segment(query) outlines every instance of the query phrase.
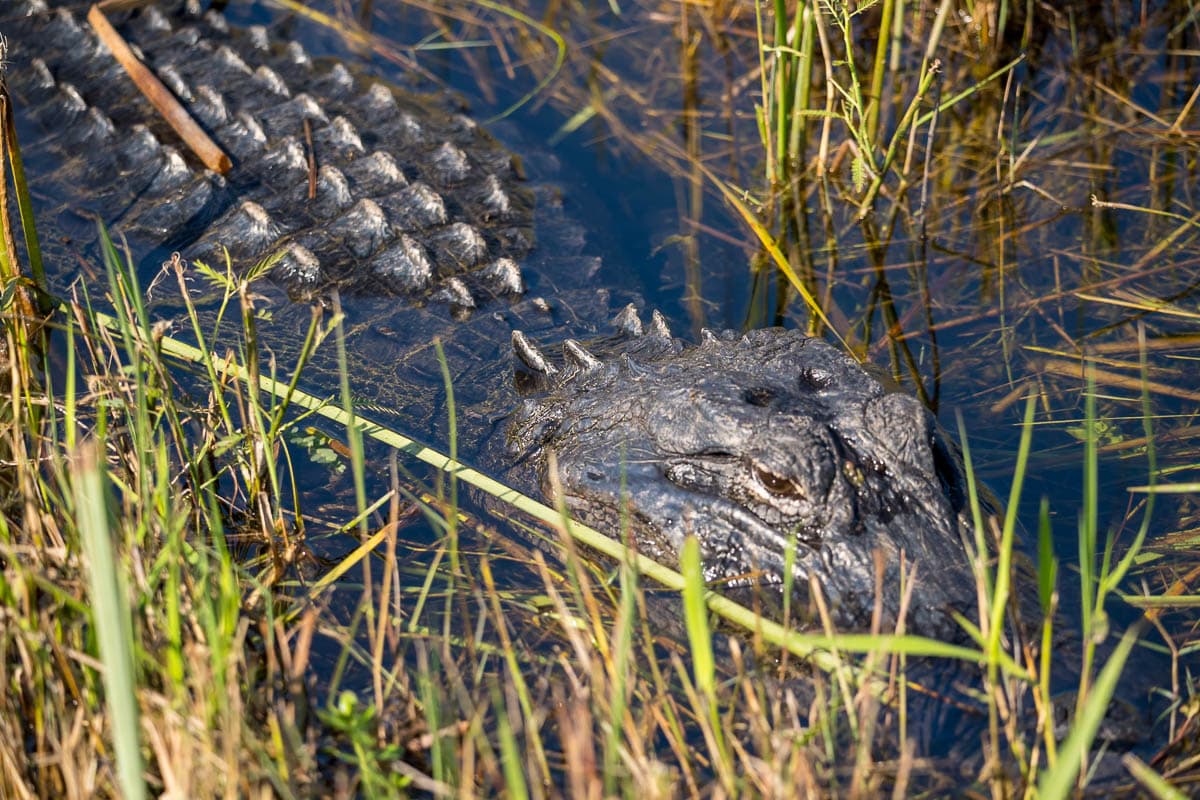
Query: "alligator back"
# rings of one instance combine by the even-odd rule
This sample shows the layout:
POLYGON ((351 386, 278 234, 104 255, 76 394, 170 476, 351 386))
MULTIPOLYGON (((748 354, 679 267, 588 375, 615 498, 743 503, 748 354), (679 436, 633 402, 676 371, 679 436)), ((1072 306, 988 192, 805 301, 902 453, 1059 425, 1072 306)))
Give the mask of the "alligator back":
MULTIPOLYGON (((234 168, 224 177, 199 166, 162 122, 86 22, 67 8, 45 9, 41 0, 23 1, 3 23, 11 42, 9 83, 23 115, 41 130, 28 157, 41 169, 38 192, 63 202, 62 214, 92 212, 154 255, 181 249, 185 255, 217 260, 224 245, 239 264, 282 251, 274 276, 294 294, 338 288, 426 299, 439 297, 458 307, 470 307, 480 295, 520 294, 523 284, 515 262, 532 247, 532 195, 521 186, 511 154, 444 99, 424 96, 354 74, 341 63, 313 61, 298 44, 270 44, 264 28, 231 29, 216 11, 187 22, 149 6, 119 26, 147 63, 231 157, 234 168)), ((79 225, 70 217, 58 219, 57 229, 75 232, 79 225)))
MULTIPOLYGON (((206 171, 185 154, 83 21, 66 8, 46 9, 43 0, 19 0, 19 14, 0 19, 13 44, 11 84, 34 131, 28 162, 57 241, 91 242, 95 215, 126 236, 151 268, 174 249, 191 259, 220 260, 225 246, 239 265, 282 252, 271 277, 292 297, 346 296, 350 382, 376 412, 392 409, 406 428, 442 440, 441 370, 431 340, 442 336, 459 404, 460 455, 507 474, 518 488, 556 494, 579 518, 614 532, 627 521, 642 550, 669 564, 688 534, 701 540, 707 578, 735 587, 781 589, 790 545, 794 592, 819 585, 841 623, 861 626, 878 608, 887 620, 900 616, 901 569, 912 559, 921 564, 910 620, 919 631, 953 632, 952 612, 968 609, 975 595, 964 546, 965 480, 955 448, 916 399, 890 393, 848 357, 796 331, 709 332, 693 347, 673 338, 661 314, 644 326, 633 306, 621 313, 603 338, 610 309, 627 300, 589 287, 595 263, 571 261, 580 240, 567 222, 549 226, 506 149, 445 102, 354 75, 343 64, 314 61, 294 44, 273 45, 262 28, 232 30, 212 12, 198 21, 148 8, 117 22, 148 62, 234 160, 228 176, 206 171), (544 355, 532 342, 566 337, 562 360, 544 355), (523 366, 514 376, 506 350, 511 339, 523 366), (504 447, 490 429, 507 415, 504 447), (534 249, 533 228, 543 239, 544 262, 534 249)), ((309 305, 279 297, 263 340, 277 355, 293 352, 309 320, 309 305)), ((329 394, 337 379, 327 348, 316 364, 318 388, 329 394)))
MULTIPOLYGON (((46 249, 62 267, 52 275, 61 290, 96 253, 97 219, 130 244, 148 286, 172 251, 222 269, 226 251, 240 271, 269 256, 280 256, 257 297, 272 308, 258 333, 284 369, 291 364, 310 321, 312 304, 289 300, 325 300, 337 289, 347 314, 348 358, 356 395, 375 412, 397 415, 409 430, 424 431, 436 443, 445 424, 440 368, 430 341, 442 338, 469 417, 486 425, 507 392, 508 338, 513 326, 544 333, 568 327, 576 336, 594 330, 609 308, 607 294, 585 288, 598 262, 583 255, 581 229, 561 214, 553 188, 525 182, 520 164, 504 146, 462 112, 461 102, 445 93, 411 91, 348 68, 342 61, 310 57, 297 42, 277 43, 264 27, 234 28, 217 11, 189 18, 178 4, 162 3, 112 19, 117 28, 233 162, 224 176, 203 167, 138 90, 74 5, 21 0, 0 11, 0 29, 9 39, 8 73, 46 249), (553 297, 525 299, 526 289, 553 297), (579 320, 576 307, 597 319, 579 320)), ((338 385, 330 346, 309 365, 307 384, 321 394, 338 385)), ((168 288, 152 299, 170 305, 168 288)))

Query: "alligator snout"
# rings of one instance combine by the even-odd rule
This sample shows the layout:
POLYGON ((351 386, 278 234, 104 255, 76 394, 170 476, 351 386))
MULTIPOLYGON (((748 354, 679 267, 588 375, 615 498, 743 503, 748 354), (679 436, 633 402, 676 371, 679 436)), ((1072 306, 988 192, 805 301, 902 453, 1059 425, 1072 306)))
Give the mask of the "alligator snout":
POLYGON ((607 358, 567 356, 571 363, 563 370, 524 339, 521 364, 544 366, 544 396, 528 402, 512 421, 508 434, 510 450, 536 453, 531 462, 543 486, 557 482, 572 513, 584 522, 615 533, 624 519, 633 529, 640 549, 661 561, 674 562, 686 534, 699 538, 708 580, 779 594, 789 540, 797 544, 792 583, 803 596, 812 579, 820 588, 840 625, 867 626, 876 601, 877 553, 884 567, 880 605, 890 621, 899 614, 900 562, 919 565, 909 628, 937 635, 952 634, 951 611, 967 611, 974 588, 962 537, 965 521, 952 487, 964 483, 956 448, 917 399, 887 390, 852 360, 822 341, 781 329, 703 335, 701 344, 688 346, 660 331, 643 332, 626 325, 623 341, 606 340, 607 358), (548 480, 549 452, 555 452, 558 482, 548 480))

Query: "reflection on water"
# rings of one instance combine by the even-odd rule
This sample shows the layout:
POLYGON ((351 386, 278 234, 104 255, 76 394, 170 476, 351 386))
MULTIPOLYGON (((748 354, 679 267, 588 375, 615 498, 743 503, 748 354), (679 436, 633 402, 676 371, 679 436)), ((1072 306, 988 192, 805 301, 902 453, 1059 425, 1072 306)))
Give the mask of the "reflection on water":
MULTIPOLYGON (((1188 465, 1195 436, 1189 415, 1197 400, 1195 292, 1200 272, 1194 204, 1197 64, 1181 50, 1195 34, 1171 2, 1149 6, 1137 47, 1121 47, 1115 33, 1143 23, 1140 10, 1114 3, 1095 13, 1076 3, 1033 20, 1013 19, 999 32, 959 18, 943 38, 941 75, 924 107, 982 84, 980 89, 939 112, 931 139, 925 127, 910 139, 871 216, 859 221, 848 152, 834 151, 823 181, 811 161, 779 200, 761 191, 762 148, 753 109, 759 87, 752 15, 716 19, 634 3, 617 18, 606 9, 552 11, 567 40, 567 62, 552 86, 493 128, 533 166, 533 178, 561 187, 566 214, 584 223, 584 251, 601 259, 595 283, 641 295, 679 330, 776 324, 809 325, 809 314, 699 168, 749 190, 749 206, 775 212, 765 220, 843 341, 917 393, 953 427, 955 409, 964 413, 981 473, 1003 493, 1015 448, 1021 399, 1033 390, 1040 400, 1031 497, 1052 494, 1069 520, 1077 504, 1083 356, 1095 358, 1104 435, 1106 519, 1116 525, 1126 509, 1124 486, 1145 483, 1138 332, 1143 329, 1161 470, 1188 465)), ((476 114, 486 117, 522 98, 553 60, 553 45, 544 37, 500 39, 504 16, 473 24, 473 15, 448 10, 434 29, 423 12, 406 7, 378 12, 373 30, 387 41, 427 46, 409 53, 424 69, 470 97, 476 114), (427 47, 448 40, 465 41, 465 49, 427 47)), ((903 96, 881 110, 879 127, 895 126, 910 98, 903 96)), ((920 70, 920 53, 905 52, 899 74, 920 70)), ((1073 541, 1072 525, 1063 525, 1064 542, 1073 541)))
MULTIPOLYGON (((1038 396, 1034 451, 1020 511, 1023 528, 1033 534, 1040 497, 1051 497, 1057 551, 1067 564, 1075 560, 1076 514, 1082 502, 1083 358, 1095 364, 1102 464, 1100 475, 1100 527, 1116 531, 1118 551, 1140 523, 1144 497, 1125 488, 1148 483, 1141 390, 1149 391, 1160 481, 1194 481, 1198 348, 1196 289, 1200 280, 1200 234, 1194 196, 1197 174, 1195 91, 1200 65, 1183 50, 1196 33, 1169 3, 1153 7, 1137 48, 1116 45, 1113 31, 1128 29, 1136 10, 1114 4, 1093 15, 1078 5, 1029 27, 1011 23, 1006 44, 960 19, 943 53, 942 74, 926 107, 975 85, 1010 62, 1017 65, 939 114, 910 140, 868 217, 860 220, 848 151, 835 152, 823 179, 812 161, 775 195, 761 191, 762 150, 753 108, 759 84, 750 17, 702 20, 702 12, 633 4, 618 18, 601 9, 555 18, 569 36, 567 64, 550 88, 494 127, 515 151, 529 154, 535 179, 561 186, 566 214, 584 222, 587 253, 600 257, 596 283, 638 294, 694 337, 701 327, 810 326, 810 314, 709 180, 711 173, 750 192, 745 194, 842 341, 920 396, 952 428, 962 413, 980 476, 1003 496, 1011 475, 1024 397, 1038 396)), ((506 39, 500 48, 484 29, 452 16, 440 34, 481 45, 467 50, 418 51, 420 65, 469 96, 481 116, 507 108, 530 88, 551 55, 506 39), (507 45, 531 61, 515 68, 507 45)), ((1194 530, 1194 504, 1187 495, 1162 499, 1150 530, 1152 548, 1194 530)), ((423 13, 399 12, 375 22, 376 33, 408 43, 424 41, 423 13)), ((1078 615, 1077 586, 1065 572, 1061 604, 1068 615, 1078 615)), ((882 110, 879 126, 896 125, 906 98, 882 110)), ((1122 625, 1139 614, 1125 606, 1115 612, 1122 625)), ((1144 576, 1160 591, 1169 572, 1144 576)))
MULTIPOLYGON (((569 36, 566 64, 550 88, 490 127, 522 159, 543 210, 528 299, 485 310, 463 323, 429 308, 397 312, 391 300, 347 298, 352 390, 363 412, 442 447, 449 439, 446 394, 428 331, 442 331, 457 401, 460 454, 476 459, 514 398, 506 389, 508 332, 515 326, 550 339, 594 334, 613 311, 635 296, 666 314, 676 331, 783 324, 817 329, 888 371, 954 427, 961 412, 980 476, 1003 497, 1011 475, 1024 397, 1037 395, 1035 449, 1019 515, 1026 531, 1035 531, 1039 498, 1051 497, 1057 551, 1067 564, 1075 558, 1075 514, 1082 501, 1083 357, 1094 362, 1101 433, 1101 527, 1119 531, 1119 548, 1140 522, 1142 496, 1125 488, 1148 483, 1141 405, 1144 388, 1152 401, 1160 481, 1195 481, 1199 281, 1200 230, 1195 205, 1197 137, 1195 30, 1169 11, 1151 21, 1137 47, 1111 46, 1112 31, 1128 28, 1133 9, 1045 21, 1015 67, 924 123, 887 174, 872 214, 860 219, 851 145, 830 153, 828 161, 793 165, 788 184, 764 190, 755 106, 760 80, 751 16, 708 19, 683 4, 669 10, 633 2, 617 18, 604 8, 557 10, 552 22, 569 36), (739 188, 829 321, 818 325, 709 177, 739 188), (536 299, 555 302, 548 314, 536 299)), ((467 95, 479 119, 507 109, 534 87, 554 55, 545 37, 469 22, 449 11, 438 19, 410 7, 378 9, 373 30, 398 45, 395 59, 354 53, 328 32, 250 3, 229 9, 235 22, 271 23, 274 33, 411 81, 415 67, 467 95), (433 49, 448 38, 466 40, 470 48, 433 49)), ((959 19, 943 53, 942 75, 925 108, 974 85, 1019 55, 959 19), (980 46, 991 60, 977 65, 980 46)), ((311 450, 296 493, 314 520, 341 516, 355 487, 311 450)), ((1152 546, 1172 537, 1195 553, 1195 503, 1188 495, 1163 500, 1151 529, 1152 546)), ((405 518, 406 577, 424 578, 445 534, 415 515, 405 518)), ((496 580, 515 595, 539 583, 524 553, 496 580)), ((310 311, 281 302, 263 335, 287 337, 310 311)), ((331 602, 340 619, 357 614, 362 588, 347 578, 331 602)), ((317 558, 338 560, 354 546, 342 535, 309 541, 317 558)), ((416 584, 405 597, 432 606, 463 601, 416 584)), ((372 489, 386 490, 389 454, 372 449, 372 489)), ((327 360, 309 381, 318 394, 332 394, 335 370, 327 360)), ((880 109, 879 128, 895 127, 909 98, 880 109)), ((1074 577, 1063 569, 1063 608, 1078 616, 1074 577)), ((1159 592, 1171 566, 1145 577, 1159 592)), ((818 146, 816 118, 808 127, 811 159, 818 146)), ((1138 614, 1123 606, 1114 620, 1123 626, 1138 614)), ((464 507, 486 521, 486 509, 468 499, 464 507)), ((537 610, 525 609, 534 620, 522 634, 535 640, 537 610)), ((502 549, 502 535, 471 546, 502 549)))

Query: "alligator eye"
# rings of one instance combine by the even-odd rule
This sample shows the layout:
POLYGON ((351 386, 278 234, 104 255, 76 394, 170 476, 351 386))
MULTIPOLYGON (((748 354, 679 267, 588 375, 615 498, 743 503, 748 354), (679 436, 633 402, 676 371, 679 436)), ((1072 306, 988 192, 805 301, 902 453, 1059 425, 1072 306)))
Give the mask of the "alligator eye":
POLYGON ((743 393, 743 400, 748 404, 759 407, 765 407, 769 406, 776 396, 775 390, 765 387, 755 387, 747 389, 743 393))
POLYGON ((797 487, 791 480, 777 475, 762 467, 757 465, 753 468, 755 476, 758 481, 770 494, 778 496, 795 496, 799 494, 797 487))

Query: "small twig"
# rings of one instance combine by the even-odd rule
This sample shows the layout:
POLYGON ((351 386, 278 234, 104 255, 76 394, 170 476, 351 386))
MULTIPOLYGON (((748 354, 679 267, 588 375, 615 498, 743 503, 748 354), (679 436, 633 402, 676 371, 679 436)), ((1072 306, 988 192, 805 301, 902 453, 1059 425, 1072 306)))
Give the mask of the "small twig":
POLYGON ((1198 84, 1179 113, 1169 129, 1170 132, 1181 134, 1185 133, 1182 125, 1185 120, 1189 119, 1193 108, 1200 97, 1200 84, 1198 84))
MULTIPOLYGON (((1094 369, 1095 380, 1100 384, 1130 390, 1145 388, 1149 393, 1173 397, 1193 402, 1200 401, 1200 393, 1158 382, 1135 378, 1108 370, 1094 369)), ((1083 364, 1063 359, 1046 359, 1040 366, 1043 372, 1070 377, 1079 377, 1085 368, 1083 364)))
POLYGON ((303 128, 305 137, 307 161, 308 173, 308 200, 315 200, 317 193, 317 168, 315 156, 315 149, 313 144, 311 122, 306 116, 303 120, 303 128))
POLYGON ((884 158, 873 180, 860 204, 858 215, 860 220, 866 217, 875 198, 881 188, 888 171, 895 159, 898 141, 913 123, 920 105, 935 77, 941 70, 940 60, 935 59, 930 63, 913 99, 897 126, 884 158))
POLYGON ((212 139, 205 133, 162 82, 137 57, 123 38, 114 28, 97 5, 93 5, 88 14, 89 22, 101 40, 105 44, 141 91, 188 146, 209 169, 221 174, 227 173, 232 167, 230 159, 212 139))

